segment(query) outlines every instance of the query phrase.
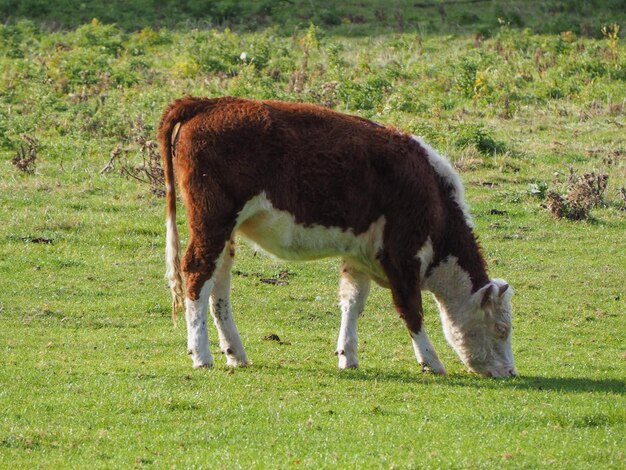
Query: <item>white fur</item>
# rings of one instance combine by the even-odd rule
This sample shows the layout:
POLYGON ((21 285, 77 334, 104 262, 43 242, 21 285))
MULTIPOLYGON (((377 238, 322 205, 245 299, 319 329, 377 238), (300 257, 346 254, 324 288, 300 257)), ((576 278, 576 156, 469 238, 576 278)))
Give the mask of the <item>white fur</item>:
POLYGON ((423 286, 434 294, 438 307, 445 337, 464 363, 478 372, 495 377, 516 375, 510 343, 510 333, 507 339, 499 341, 494 338, 494 326, 497 321, 509 326, 511 322, 511 303, 512 289, 508 288, 500 297, 497 293, 493 302, 495 307, 487 311, 480 307, 487 289, 494 287, 494 292, 498 292, 498 287, 506 283, 501 280, 494 280, 472 294, 472 284, 468 273, 460 267, 456 258, 451 256, 434 268, 423 286))
POLYGON ((464 187, 458 174, 446 158, 440 155, 428 144, 424 141, 422 137, 411 136, 426 152, 429 162, 442 179, 447 181, 453 189, 452 196, 464 215, 465 220, 469 227, 473 227, 474 225, 469 209, 465 201, 464 192, 464 187))
POLYGON ((166 278, 171 289, 175 305, 178 301, 177 298, 183 298, 183 282, 180 273, 180 260, 179 256, 180 246, 179 236, 175 218, 168 216, 166 222, 166 278))
POLYGON ((376 279, 387 279, 376 257, 383 245, 383 234, 385 223, 384 216, 373 222, 367 231, 356 236, 351 229, 347 230, 337 227, 328 227, 317 225, 305 226, 297 223, 293 214, 275 208, 264 192, 247 202, 239 214, 236 226, 237 230, 265 251, 285 260, 309 260, 335 256, 341 256, 347 259, 362 271, 376 279))
POLYGON ((423 287, 434 294, 437 298, 446 299, 446 303, 452 307, 456 307, 462 305, 469 299, 472 289, 472 284, 468 273, 459 266, 457 257, 449 256, 435 267, 424 280, 423 287))
POLYGON ((450 256, 433 269, 430 275, 425 279, 424 287, 435 295, 443 327, 444 334, 449 343, 463 359, 462 352, 458 348, 462 331, 460 325, 470 321, 472 316, 468 314, 466 306, 471 296, 472 284, 468 273, 460 267, 456 257, 450 256))
POLYGON ((185 315, 187 326, 188 352, 191 356, 194 368, 205 367, 212 367, 213 363, 213 358, 210 349, 208 334, 207 322, 208 318, 207 314, 209 299, 213 286, 213 280, 208 280, 204 284, 196 301, 186 298, 185 303, 185 315))
POLYGON ((429 266, 433 260, 434 256, 434 250, 431 238, 429 236, 428 238, 422 247, 417 251, 416 257, 420 262, 420 280, 424 280, 427 270, 429 266))
POLYGON ((370 289, 370 281, 367 276, 359 272, 350 269, 345 265, 341 276, 339 293, 341 314, 341 323, 337 345, 338 365, 339 369, 356 368, 359 364, 357 354, 358 343, 357 332, 357 320, 363 311, 366 299, 370 289))
POLYGON ((230 247, 227 246, 223 254, 223 261, 220 267, 216 270, 214 287, 210 297, 210 311, 218 333, 220 348, 227 358, 227 365, 232 367, 241 366, 248 366, 248 361, 247 356, 233 317, 230 300, 230 291, 231 269, 233 260, 229 253, 230 247))
POLYGON ((434 373, 444 375, 448 373, 439 359, 423 325, 421 331, 417 334, 411 332, 411 337, 414 350, 418 363, 421 364, 423 368, 430 368, 434 373))

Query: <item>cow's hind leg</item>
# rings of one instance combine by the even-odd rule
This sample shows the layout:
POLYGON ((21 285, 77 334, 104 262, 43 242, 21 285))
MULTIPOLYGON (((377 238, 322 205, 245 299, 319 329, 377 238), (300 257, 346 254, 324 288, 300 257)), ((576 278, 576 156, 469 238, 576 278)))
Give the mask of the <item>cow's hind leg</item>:
POLYGON ((207 312, 210 294, 213 288, 214 281, 211 279, 205 281, 201 289, 196 298, 192 298, 188 296, 185 300, 185 316, 187 328, 187 351, 192 359, 193 368, 208 367, 213 367, 213 358, 210 349, 207 324, 208 316, 207 312))
POLYGON ((353 268, 348 262, 344 260, 342 267, 339 292, 341 313, 342 314, 340 330, 337 344, 338 366, 341 369, 352 368, 358 368, 357 348, 358 344, 357 335, 357 320, 363 311, 365 302, 370 289, 370 279, 364 274, 353 268))
POLYGON ((227 364, 230 366, 248 366, 248 359, 233 317, 230 300, 230 288, 231 272, 234 256, 234 244, 232 238, 227 244, 223 254, 223 260, 215 275, 215 283, 210 298, 210 310, 216 327, 218 332, 220 347, 222 351, 227 357, 227 364))
POLYGON ((188 353, 191 356, 194 368, 205 367, 212 367, 213 359, 210 349, 208 334, 208 315, 209 299, 216 282, 216 272, 219 272, 224 260, 225 247, 228 236, 221 232, 212 232, 208 229, 199 230, 192 226, 190 241, 183 258, 182 267, 186 283, 185 315, 187 327, 188 353))
POLYGON ((417 360, 424 370, 428 369, 437 374, 446 374, 446 370, 436 353, 423 326, 423 314, 419 275, 419 261, 406 257, 394 257, 386 253, 381 256, 381 263, 388 277, 392 292, 394 304, 401 317, 405 322, 409 331, 417 360))

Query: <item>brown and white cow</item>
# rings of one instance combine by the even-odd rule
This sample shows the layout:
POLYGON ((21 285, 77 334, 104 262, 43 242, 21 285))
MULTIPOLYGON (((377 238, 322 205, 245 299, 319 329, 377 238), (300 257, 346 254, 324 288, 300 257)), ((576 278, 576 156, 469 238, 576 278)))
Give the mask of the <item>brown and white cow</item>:
POLYGON ((343 261, 340 284, 341 323, 337 347, 340 368, 358 367, 356 318, 362 313, 371 280, 391 290, 395 307, 407 325, 418 362, 438 374, 446 373, 422 325, 422 288, 435 294, 447 340, 470 370, 492 377, 516 375, 511 346, 511 289, 503 280, 490 280, 476 239, 460 179, 449 163, 420 139, 389 127, 313 105, 231 98, 214 99, 186 97, 169 105, 158 128, 167 189, 167 275, 173 295, 174 313, 184 300, 189 352, 195 367, 210 367, 214 363, 208 341, 207 314, 209 307, 219 335, 220 346, 230 366, 244 366, 249 363, 230 308, 230 273, 234 255, 233 238, 236 231, 270 253, 287 260, 308 260, 339 255, 343 261), (179 254, 174 173, 177 177, 188 213, 189 241, 182 263, 183 284, 179 254))

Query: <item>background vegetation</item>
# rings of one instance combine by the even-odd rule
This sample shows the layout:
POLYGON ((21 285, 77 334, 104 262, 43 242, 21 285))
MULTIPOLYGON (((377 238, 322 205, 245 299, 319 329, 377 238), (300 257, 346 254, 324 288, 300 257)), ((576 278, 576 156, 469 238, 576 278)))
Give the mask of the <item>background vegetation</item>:
POLYGON ((616 22, 622 24, 626 14, 626 3, 622 0, 531 0, 524 2, 517 0, 395 0, 388 2, 377 0, 332 2, 316 0, 136 0, 129 2, 122 0, 111 0, 104 2, 93 0, 0 0, 0 18, 12 22, 22 19, 32 19, 50 29, 76 28, 95 17, 106 23, 114 23, 124 30, 129 32, 148 27, 184 29, 222 27, 235 28, 239 31, 263 30, 269 26, 280 26, 280 34, 289 35, 312 22, 337 34, 370 36, 374 34, 418 31, 422 34, 443 33, 474 33, 478 31, 487 36, 504 20, 517 28, 529 28, 533 33, 556 34, 569 30, 588 37, 601 37, 597 24, 616 22))
POLYGON ((626 9, 623 1, 347 2, 288 1, 144 2, 49 2, 0 0, 0 263, 0 467, 146 466, 275 467, 307 466, 574 467, 624 468, 624 363, 626 237, 625 43, 622 36, 626 9), (154 132, 164 105, 183 94, 232 95, 314 102, 386 123, 425 137, 452 160, 463 177, 492 276, 504 277, 516 288, 514 349, 521 377, 506 381, 485 380, 466 373, 442 338, 434 304, 427 302, 427 326, 451 375, 443 378, 419 374, 408 339, 385 290, 375 288, 361 323, 361 370, 337 373, 333 353, 339 319, 336 305, 337 261, 291 265, 256 255, 241 243, 233 283, 236 315, 253 367, 229 371, 218 358, 215 371, 192 371, 185 353, 184 328, 171 328, 168 292, 163 282, 163 202, 154 132))

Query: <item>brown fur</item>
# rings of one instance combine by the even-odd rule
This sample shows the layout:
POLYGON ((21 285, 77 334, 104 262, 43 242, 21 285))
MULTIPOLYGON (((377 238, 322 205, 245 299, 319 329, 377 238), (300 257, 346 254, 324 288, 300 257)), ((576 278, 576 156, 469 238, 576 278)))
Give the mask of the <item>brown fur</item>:
POLYGON ((414 256, 430 236, 436 255, 430 268, 451 255, 457 257, 460 266, 469 273, 474 292, 488 282, 485 264, 475 237, 465 221, 461 210, 450 195, 451 190, 430 165, 424 149, 410 136, 360 118, 346 115, 313 105, 229 98, 212 99, 187 97, 171 104, 164 113, 159 130, 166 179, 168 216, 175 216, 174 174, 176 174, 188 212, 190 240, 182 264, 186 282, 186 296, 197 300, 202 284, 212 276, 216 261, 232 234, 238 213, 251 198, 264 192, 275 208, 292 213, 298 223, 306 226, 317 225, 351 230, 357 235, 367 230, 374 221, 384 215, 386 222, 383 239, 383 249, 378 258, 391 288, 395 306, 411 331, 419 333, 422 321, 420 261, 414 256), (172 157, 171 132, 177 123, 181 123, 172 157))

